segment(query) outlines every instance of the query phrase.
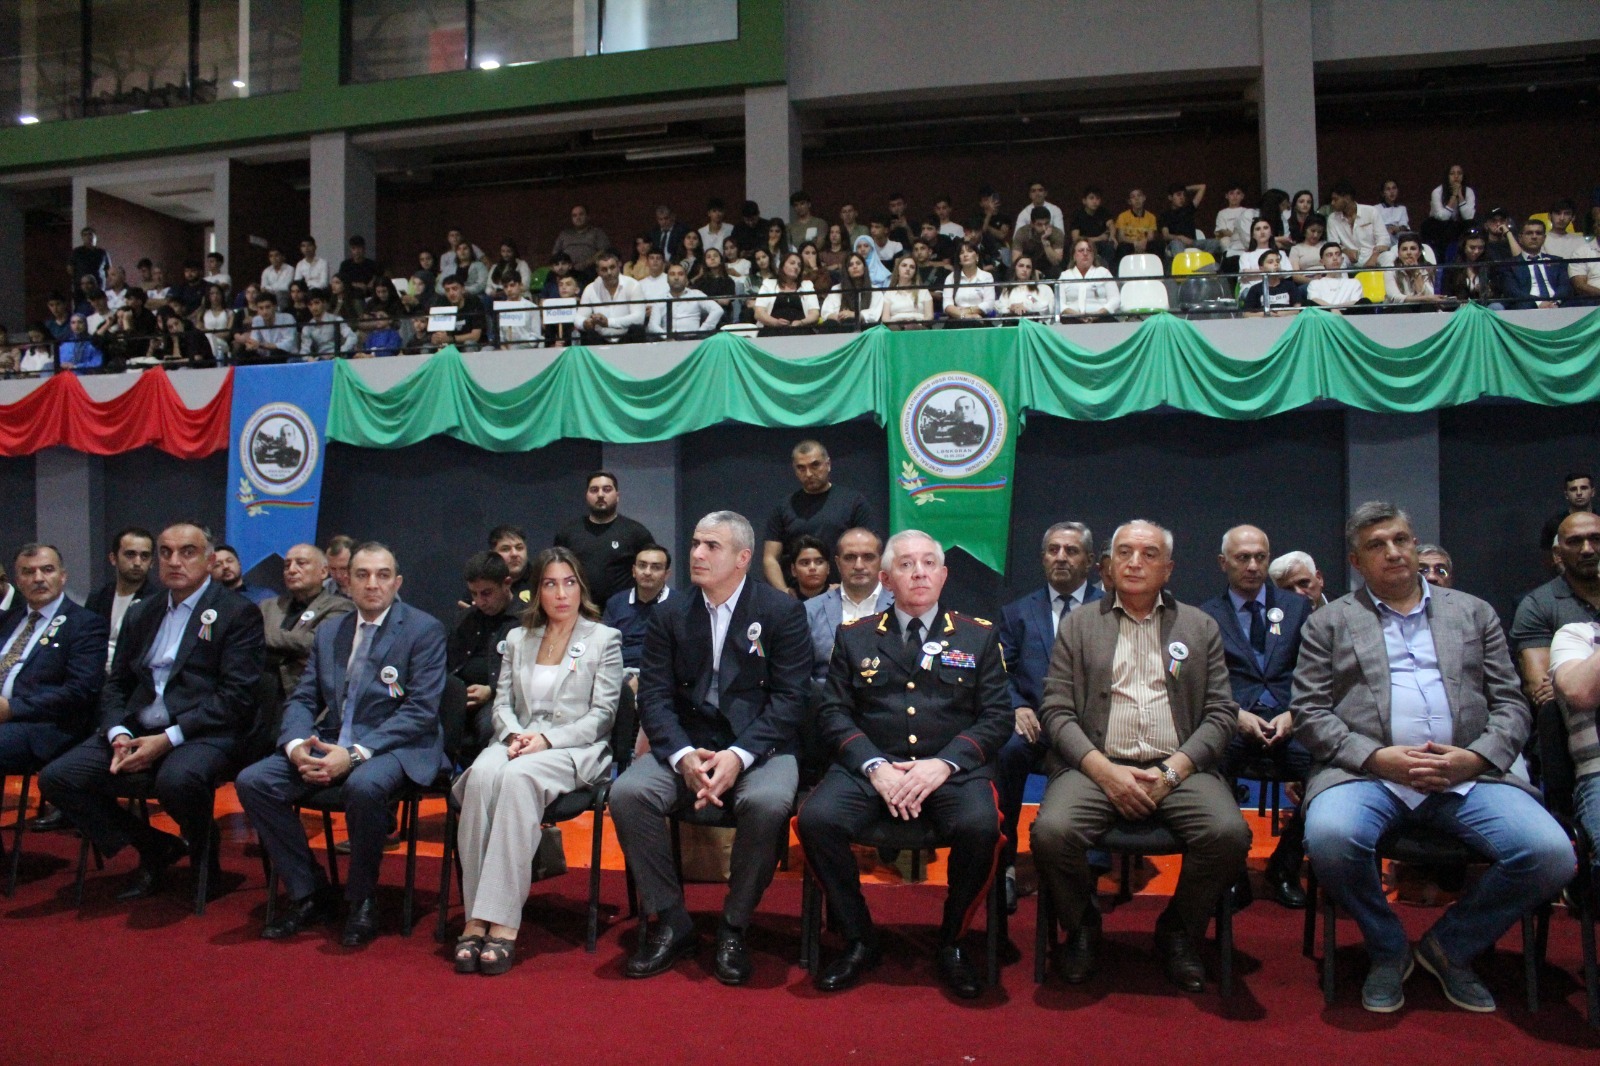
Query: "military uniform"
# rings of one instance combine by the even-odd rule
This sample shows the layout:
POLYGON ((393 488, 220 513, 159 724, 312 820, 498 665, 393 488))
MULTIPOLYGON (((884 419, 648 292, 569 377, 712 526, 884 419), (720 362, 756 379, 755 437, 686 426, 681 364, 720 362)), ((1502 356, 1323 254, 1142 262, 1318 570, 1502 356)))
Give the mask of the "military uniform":
POLYGON ((863 768, 879 759, 899 762, 937 757, 953 767, 950 778, 922 801, 922 815, 952 844, 941 942, 952 943, 962 934, 993 873, 1001 832, 993 785, 995 756, 1014 729, 1014 717, 997 633, 989 622, 947 611, 937 613, 928 631, 915 642, 906 642, 898 611, 894 609, 840 627, 819 712, 819 730, 835 761, 799 812, 799 833, 809 866, 823 886, 846 940, 870 939, 872 927, 850 842, 867 826, 891 816, 863 768))

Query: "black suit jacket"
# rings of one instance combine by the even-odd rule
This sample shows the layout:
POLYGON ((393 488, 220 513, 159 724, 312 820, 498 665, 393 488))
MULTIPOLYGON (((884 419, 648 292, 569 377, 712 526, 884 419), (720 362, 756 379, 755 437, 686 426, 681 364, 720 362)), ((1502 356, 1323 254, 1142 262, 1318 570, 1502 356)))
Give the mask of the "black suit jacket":
POLYGON ((668 231, 664 247, 662 240, 662 232, 659 227, 653 226, 647 229, 641 236, 662 251, 669 264, 683 258, 683 238, 688 228, 682 221, 675 221, 668 231))
POLYGON ((1506 307, 1512 309, 1532 309, 1540 299, 1561 301, 1573 297, 1567 261, 1559 256, 1543 254, 1541 258, 1545 274, 1553 290, 1553 295, 1538 297, 1534 295, 1535 286, 1532 275, 1533 265, 1524 256, 1516 256, 1500 264, 1496 279, 1496 287, 1502 296, 1506 307))
MULTIPOLYGON (((98 615, 109 622, 116 592, 116 580, 112 579, 93 593, 86 601, 84 605, 86 609, 98 615)), ((163 590, 152 576, 147 576, 144 586, 134 597, 134 603, 156 596, 163 590)))
MULTIPOLYGON (((212 580, 199 598, 187 622, 164 694, 166 709, 187 740, 210 736, 240 742, 253 727, 256 711, 256 688, 265 663, 263 618, 258 606, 212 580), (200 638, 204 615, 215 612, 208 637, 200 638)), ((138 735, 148 732, 137 722, 137 713, 155 700, 154 676, 145 661, 167 611, 168 595, 165 591, 128 608, 109 676, 101 692, 99 728, 104 732, 121 725, 138 735)))
POLYGON ((1234 698, 1242 709, 1251 710, 1261 701, 1263 691, 1271 691, 1279 713, 1289 708, 1293 676, 1299 655, 1302 627, 1311 614, 1311 604, 1305 597, 1278 589, 1269 581, 1265 586, 1267 612, 1277 609, 1284 613, 1278 625, 1279 633, 1273 634, 1270 618, 1267 623, 1265 666, 1259 665, 1227 591, 1201 604, 1200 608, 1216 621, 1221 632, 1225 657, 1234 698))
POLYGON ((638 697, 641 721, 655 756, 663 762, 686 746, 717 750, 735 746, 760 758, 797 752, 797 734, 808 698, 812 648, 803 605, 790 596, 748 577, 733 611, 717 674, 712 671, 711 622, 700 590, 671 598, 653 613, 645 639, 638 697), (705 699, 713 683, 718 684, 719 707, 708 706, 705 699), (759 649, 752 651, 751 626, 760 626, 759 649))
MULTIPOLYGON (((43 619, 31 639, 37 644, 23 664, 14 681, 10 699, 11 719, 20 722, 50 722, 73 734, 85 734, 95 721, 95 710, 104 678, 104 667, 109 626, 105 620, 65 598, 54 616, 43 619)), ((1 647, 24 622, 28 608, 23 600, 21 610, 12 610, 0 629, 1 647)))

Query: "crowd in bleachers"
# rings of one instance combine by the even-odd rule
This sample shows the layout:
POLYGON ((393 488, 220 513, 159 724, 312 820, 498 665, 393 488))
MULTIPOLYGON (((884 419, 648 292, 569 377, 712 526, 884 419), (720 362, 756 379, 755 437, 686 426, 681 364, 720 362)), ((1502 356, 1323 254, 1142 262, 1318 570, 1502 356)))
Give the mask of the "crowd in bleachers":
POLYGON ((294 263, 277 247, 259 277, 235 281, 218 252, 173 270, 143 257, 127 272, 85 230, 66 267, 73 287, 49 294, 45 319, 29 325, 26 341, 0 351, 0 371, 8 373, 240 364, 430 352, 451 343, 463 350, 699 338, 721 328, 768 335, 855 331, 880 323, 895 329, 949 328, 1036 321, 1082 322, 1171 311, 1214 316, 1282 314, 1313 306, 1346 313, 1449 310, 1471 301, 1501 310, 1600 303, 1600 189, 1584 214, 1567 198, 1519 220, 1505 208, 1483 209, 1461 166, 1452 166, 1415 221, 1395 181, 1383 181, 1375 204, 1364 204, 1351 182, 1335 181, 1322 207, 1312 191, 1267 190, 1252 207, 1243 181, 1230 183, 1210 224, 1206 184, 1172 183, 1160 210, 1136 187, 1119 213, 1090 185, 1070 212, 1054 204, 1043 181, 1029 184, 1027 204, 1014 216, 991 187, 979 189, 976 210, 959 222, 952 197, 941 195, 920 219, 893 193, 883 213, 864 215, 853 202, 839 204, 834 220, 815 213, 807 193, 793 194, 788 217, 766 217, 752 200, 730 221, 723 200, 711 198, 698 228, 663 204, 634 239, 615 242, 579 203, 542 264, 534 268, 510 236, 491 255, 457 229, 448 230, 442 253, 424 249, 391 269, 367 256, 363 237, 351 237, 346 258, 333 266, 307 237, 294 263))

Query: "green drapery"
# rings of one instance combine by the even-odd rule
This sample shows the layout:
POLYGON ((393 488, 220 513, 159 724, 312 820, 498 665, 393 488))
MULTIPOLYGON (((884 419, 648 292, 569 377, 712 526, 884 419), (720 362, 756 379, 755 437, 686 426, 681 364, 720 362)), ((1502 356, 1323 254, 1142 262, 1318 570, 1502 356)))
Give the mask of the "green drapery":
POLYGON ((889 389, 888 364, 925 364, 926 373, 961 364, 961 346, 983 351, 998 343, 1012 350, 1016 396, 1006 389, 1009 407, 1072 419, 1105 420, 1165 406, 1218 418, 1251 419, 1283 413, 1322 399, 1376 412, 1415 412, 1466 403, 1488 395, 1556 406, 1600 399, 1600 312, 1550 332, 1513 325, 1471 304, 1452 314, 1442 330, 1410 347, 1392 349, 1377 345, 1340 316, 1318 311, 1301 312, 1262 359, 1238 359, 1222 353, 1186 320, 1162 314, 1147 320, 1129 339, 1102 353, 1087 352, 1054 330, 1026 321, 1015 329, 893 333, 878 327, 819 357, 778 359, 744 338, 718 333, 664 375, 648 379, 631 378, 583 347, 565 350, 549 368, 515 389, 492 393, 472 379, 458 353, 448 348, 394 387, 378 393, 341 361, 336 365, 328 437, 362 447, 395 448, 443 433, 492 451, 527 451, 566 437, 630 444, 669 439, 727 420, 772 427, 819 426, 871 415, 882 425, 895 421, 900 401, 889 389))

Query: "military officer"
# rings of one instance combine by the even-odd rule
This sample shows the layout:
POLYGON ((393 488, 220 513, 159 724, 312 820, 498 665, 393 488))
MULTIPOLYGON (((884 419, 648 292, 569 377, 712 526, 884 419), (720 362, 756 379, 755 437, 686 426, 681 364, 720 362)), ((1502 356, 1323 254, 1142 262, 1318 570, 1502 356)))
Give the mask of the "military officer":
POLYGON ((869 824, 884 818, 928 819, 951 844, 948 885, 937 958, 940 979, 960 998, 974 998, 983 990, 978 970, 960 943, 971 914, 993 876, 1002 833, 993 785, 995 758, 1013 729, 1014 719, 999 641, 991 623, 948 611, 939 600, 947 575, 941 546, 924 532, 903 531, 888 540, 880 580, 895 595, 892 609, 839 628, 819 715, 819 729, 835 760, 800 812, 798 829, 808 863, 823 887, 847 944, 844 954, 819 973, 816 985, 825 992, 849 987, 879 961, 879 950, 850 843, 869 824))

